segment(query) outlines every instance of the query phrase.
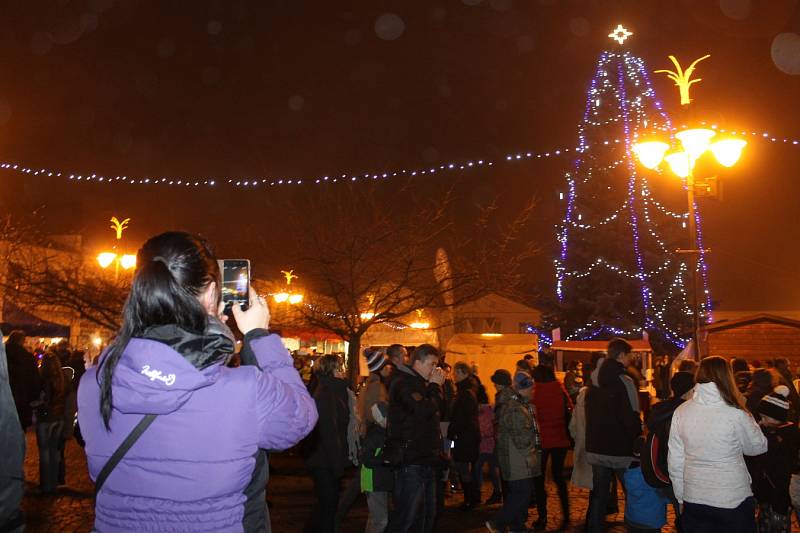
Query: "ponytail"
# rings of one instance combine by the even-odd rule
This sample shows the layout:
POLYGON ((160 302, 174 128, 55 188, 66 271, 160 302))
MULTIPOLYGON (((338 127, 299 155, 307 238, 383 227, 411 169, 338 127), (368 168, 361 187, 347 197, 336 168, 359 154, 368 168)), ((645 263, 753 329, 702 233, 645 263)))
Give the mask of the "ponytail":
POLYGON ((175 325, 192 333, 202 333, 207 327, 208 316, 198 298, 211 281, 219 281, 219 267, 207 244, 200 238, 186 233, 168 232, 152 238, 137 253, 137 269, 123 311, 123 323, 110 349, 100 362, 97 374, 100 390, 100 411, 106 429, 110 429, 109 424, 113 409, 112 379, 114 371, 132 338, 140 336, 150 327, 161 325, 175 325))

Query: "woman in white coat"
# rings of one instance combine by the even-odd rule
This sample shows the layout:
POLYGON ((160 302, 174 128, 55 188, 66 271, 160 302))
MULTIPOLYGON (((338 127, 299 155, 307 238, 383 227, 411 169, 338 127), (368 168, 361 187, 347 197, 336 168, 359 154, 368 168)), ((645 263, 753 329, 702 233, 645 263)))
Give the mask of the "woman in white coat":
POLYGON ((671 423, 668 460, 669 472, 675 496, 682 508, 681 523, 686 533, 721 531, 728 533, 756 532, 755 503, 750 486, 751 480, 746 467, 744 457, 762 454, 767 451, 767 440, 751 415, 746 411, 744 401, 736 386, 729 362, 720 357, 709 357, 701 361, 697 374, 693 398, 682 405, 676 410, 671 423))

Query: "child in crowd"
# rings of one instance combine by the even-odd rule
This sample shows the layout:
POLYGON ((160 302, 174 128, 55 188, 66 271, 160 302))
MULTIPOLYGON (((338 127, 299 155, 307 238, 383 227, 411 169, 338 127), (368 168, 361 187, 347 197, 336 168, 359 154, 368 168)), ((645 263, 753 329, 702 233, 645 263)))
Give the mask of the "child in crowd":
POLYGON ((644 478, 639 460, 640 455, 645 441, 645 437, 638 437, 634 445, 633 455, 635 459, 624 473, 624 484, 626 492, 625 503, 625 521, 628 533, 642 533, 659 532, 667 521, 667 505, 670 501, 662 492, 648 484, 644 478))
POLYGON ((384 465, 380 455, 385 443, 388 405, 384 400, 373 404, 370 413, 374 423, 369 423, 361 451, 362 455, 360 478, 361 490, 366 493, 369 513, 365 533, 382 533, 388 524, 388 501, 389 495, 393 488, 393 474, 390 468, 384 465))
POLYGON ((480 446, 480 454, 475 469, 477 486, 482 488, 483 474, 483 465, 488 464, 488 471, 493 487, 493 492, 485 504, 490 505, 502 502, 502 495, 498 460, 496 454, 496 421, 493 407, 489 404, 489 400, 485 388, 479 387, 477 394, 477 398, 479 405, 479 425, 481 437, 480 446))
POLYGON ((789 487, 791 475, 797 464, 798 447, 800 447, 800 431, 796 424, 787 421, 790 408, 788 387, 780 384, 773 392, 763 397, 758 406, 758 411, 761 417, 760 424, 768 442, 768 452, 757 460, 753 480, 753 490, 758 506, 758 527, 760 532, 789 532, 791 528, 789 487))

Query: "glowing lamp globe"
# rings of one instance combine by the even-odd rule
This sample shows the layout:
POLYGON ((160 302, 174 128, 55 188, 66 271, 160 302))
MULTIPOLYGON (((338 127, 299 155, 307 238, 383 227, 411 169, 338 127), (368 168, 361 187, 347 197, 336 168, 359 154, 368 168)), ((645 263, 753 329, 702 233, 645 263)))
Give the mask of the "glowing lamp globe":
POLYGON ((128 270, 136 267, 136 255, 126 254, 121 257, 120 261, 120 265, 121 265, 123 269, 128 270))
POLYGON ((302 302, 303 300, 303 295, 301 294, 291 294, 288 300, 290 304, 294 305, 302 302))
POLYGON ((657 141, 639 142, 633 147, 633 151, 643 166, 651 170, 656 169, 663 159, 666 152, 669 148, 669 145, 663 142, 657 141))
POLYGON ((360 318, 363 320, 370 320, 376 315, 372 312, 364 312, 360 314, 360 318))
POLYGON ((711 139, 717 134, 714 130, 702 128, 683 130, 674 135, 681 141, 684 149, 692 159, 698 159, 709 147, 711 139))
POLYGON ((98 255, 96 259, 98 263, 102 268, 106 268, 114 262, 116 258, 116 254, 111 252, 103 252, 98 255))
POLYGON ((287 301, 289 298, 289 294, 285 292, 280 292, 282 293, 277 293, 273 295, 274 300, 278 303, 282 303, 287 301))
POLYGON ((419 322, 413 322, 409 325, 413 329, 428 329, 431 325, 427 322, 417 321, 419 322))
POLYGON ((675 152, 667 155, 664 159, 666 160, 674 174, 681 178, 687 178, 691 172, 692 166, 692 160, 687 152, 675 152))
POLYGON ((738 139, 726 139, 715 142, 711 145, 710 149, 720 164, 726 167, 732 167, 739 159, 743 150, 747 143, 746 141, 738 139))

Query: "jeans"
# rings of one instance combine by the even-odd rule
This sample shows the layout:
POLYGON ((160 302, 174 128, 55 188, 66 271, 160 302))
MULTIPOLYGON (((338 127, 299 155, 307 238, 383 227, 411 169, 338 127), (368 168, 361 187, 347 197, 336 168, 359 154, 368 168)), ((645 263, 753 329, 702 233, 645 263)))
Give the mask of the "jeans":
POLYGON ((588 506, 586 531, 589 533, 599 533, 603 531, 603 527, 609 495, 610 487, 615 473, 618 479, 622 479, 625 469, 615 469, 608 467, 596 465, 592 465, 593 477, 593 487, 590 493, 588 506))
POLYGON ((792 474, 791 477, 790 486, 789 490, 790 494, 791 504, 798 522, 800 522, 800 474, 792 474))
POLYGON ((335 519, 340 493, 341 474, 329 468, 312 468, 311 473, 318 502, 305 525, 304 533, 333 533, 335 528, 335 519))
POLYGON ((547 495, 545 487, 545 480, 548 458, 552 458, 551 465, 551 471, 553 480, 557 487, 562 510, 563 519, 568 522, 569 520, 569 510, 567 484, 563 476, 563 468, 568 449, 566 448, 547 448, 542 450, 541 469, 541 475, 534 478, 535 492, 537 503, 539 521, 546 522, 547 514, 547 495))
POLYGON ((369 512, 368 519, 366 524, 365 533, 383 533, 388 523, 388 492, 367 492, 366 495, 368 508, 369 512))
POLYGON ((696 504, 689 502, 684 502, 684 511, 681 517, 683 529, 686 533, 700 533, 724 531, 726 533, 753 533, 757 532, 755 516, 755 500, 752 496, 741 502, 737 508, 729 509, 717 508, 701 504, 696 504))
POLYGON ((436 511, 435 480, 434 468, 429 466, 415 465, 405 465, 396 470, 393 495, 394 501, 394 512, 390 515, 389 522, 386 529, 386 533, 405 533, 409 531, 417 533, 429 533, 433 531, 436 511))
POLYGON ((495 515, 492 521, 501 531, 508 527, 510 531, 524 531, 526 522, 528 517, 528 505, 531 497, 532 481, 530 478, 506 482, 508 490, 504 496, 503 505, 499 512, 495 515))
POLYGON ((37 422, 36 427, 36 437, 40 460, 39 468, 40 474, 40 487, 43 492, 54 492, 58 485, 58 478, 61 456, 59 448, 62 441, 63 421, 59 420, 54 422, 37 422))
POLYGON ((339 531, 341 524, 354 504, 361 494, 361 482, 360 469, 356 469, 355 474, 345 485, 344 491, 341 492, 336 514, 335 523, 335 531, 339 531))
POLYGON ((481 453, 475 466, 474 477, 479 492, 483 484, 483 465, 488 464, 488 473, 492 482, 493 490, 493 494, 501 494, 501 487, 499 467, 496 454, 494 453, 481 453))

